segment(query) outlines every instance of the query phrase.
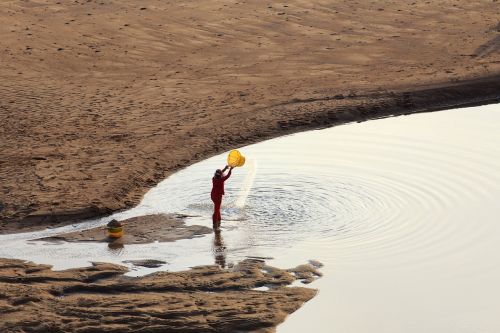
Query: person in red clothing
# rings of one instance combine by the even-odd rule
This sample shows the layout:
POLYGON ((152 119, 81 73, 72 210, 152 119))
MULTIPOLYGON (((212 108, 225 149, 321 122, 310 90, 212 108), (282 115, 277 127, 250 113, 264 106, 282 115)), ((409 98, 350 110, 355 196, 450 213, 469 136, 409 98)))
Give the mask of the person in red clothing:
POLYGON ((217 169, 212 180, 213 186, 211 192, 211 198, 214 204, 213 223, 213 228, 216 232, 220 229, 221 219, 221 215, 220 210, 222 201, 222 197, 225 193, 224 192, 224 183, 231 175, 233 167, 226 166, 224 169, 217 169), (226 176, 224 173, 229 167, 229 171, 226 176))

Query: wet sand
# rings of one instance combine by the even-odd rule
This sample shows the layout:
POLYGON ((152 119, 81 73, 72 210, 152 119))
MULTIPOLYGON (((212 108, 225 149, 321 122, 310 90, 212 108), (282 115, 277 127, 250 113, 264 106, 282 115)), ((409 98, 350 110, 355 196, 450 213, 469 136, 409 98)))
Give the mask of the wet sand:
POLYGON ((151 243, 156 241, 161 242, 171 242, 182 239, 190 239, 194 237, 199 237, 211 233, 212 229, 204 226, 196 225, 185 225, 183 215, 171 215, 160 214, 154 215, 139 216, 120 221, 123 225, 124 231, 124 236, 117 239, 110 239, 107 235, 107 226, 102 226, 82 231, 66 233, 55 236, 42 238, 38 240, 51 241, 80 242, 105 242, 118 245, 137 244, 151 243))
POLYGON ((0 233, 15 232, 41 223, 45 226, 108 213, 136 205, 146 191, 176 170, 228 149, 294 132, 392 115, 426 111, 498 100, 500 88, 499 21, 500 8, 496 2, 473 3, 463 0, 448 2, 409 2, 391 1, 372 3, 345 1, 288 1, 284 3, 214 1, 101 1, 71 2, 51 0, 18 1, 8 0, 1 5, 0 53, 0 233))
POLYGON ((203 266, 180 272, 160 272, 138 278, 125 277, 126 267, 111 264, 97 263, 90 267, 60 271, 52 271, 50 266, 33 264, 11 259, 0 259, 0 332, 121 332, 131 330, 142 332, 234 332, 241 331, 272 332, 277 324, 281 323, 289 313, 293 312, 316 294, 316 290, 299 287, 286 287, 297 279, 295 272, 313 279, 320 275, 311 264, 289 270, 273 268, 258 260, 245 260, 229 270, 215 266, 203 266), (268 291, 253 290, 264 286, 270 287, 268 291))
MULTIPOLYGON (((450 3, 389 1, 369 4, 346 1, 310 1, 294 0, 281 3, 214 1, 101 1, 71 2, 52 0, 7 0, 0 6, 0 123, 0 233, 18 232, 110 213, 137 204, 145 192, 176 170, 228 149, 303 130, 396 115, 498 101, 500 88, 499 7, 495 2, 473 3, 461 0, 450 3)), ((0 331, 122 331, 126 329, 213 331, 270 330, 316 294, 312 289, 284 287, 300 277, 309 282, 319 275, 312 266, 301 266, 292 272, 268 267, 261 261, 248 260, 230 270, 211 265, 182 272, 162 272, 140 278, 124 278, 125 267, 108 264, 64 271, 53 271, 47 266, 0 258, 0 331), (251 290, 263 286, 273 286, 269 292, 251 290)))

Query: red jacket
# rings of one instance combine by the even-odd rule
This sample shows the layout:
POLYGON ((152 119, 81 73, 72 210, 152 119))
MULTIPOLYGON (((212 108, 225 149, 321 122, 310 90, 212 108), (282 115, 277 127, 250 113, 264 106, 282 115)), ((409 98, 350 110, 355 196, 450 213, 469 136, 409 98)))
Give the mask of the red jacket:
POLYGON ((211 193, 211 196, 221 196, 225 194, 224 189, 224 183, 231 175, 231 169, 226 176, 219 178, 217 178, 213 177, 212 180, 213 185, 211 193))

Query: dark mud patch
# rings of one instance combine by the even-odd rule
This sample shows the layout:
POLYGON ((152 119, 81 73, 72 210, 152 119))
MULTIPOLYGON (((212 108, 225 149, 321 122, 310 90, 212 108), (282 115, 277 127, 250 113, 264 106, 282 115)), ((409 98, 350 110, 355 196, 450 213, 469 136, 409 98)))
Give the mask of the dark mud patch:
POLYGON ((121 262, 125 263, 129 263, 135 266, 137 266, 149 268, 158 268, 166 264, 167 264, 167 262, 159 260, 149 259, 146 259, 142 260, 126 260, 121 262))

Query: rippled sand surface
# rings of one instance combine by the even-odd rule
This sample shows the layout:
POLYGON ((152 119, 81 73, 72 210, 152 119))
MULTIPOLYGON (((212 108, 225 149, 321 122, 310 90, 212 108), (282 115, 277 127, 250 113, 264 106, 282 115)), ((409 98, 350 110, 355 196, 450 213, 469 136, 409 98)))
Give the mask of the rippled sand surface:
POLYGON ((496 99, 500 90, 500 7, 496 1, 404 1, 290 0, 280 2, 219 0, 98 0, 1 0, 0 5, 0 232, 12 231, 11 221, 65 221, 100 216, 137 205, 147 190, 181 168, 239 144, 246 144, 300 130, 320 127, 349 120, 371 118, 390 113, 409 113, 435 106, 453 106, 496 99))
MULTIPOLYGON (((310 285, 320 290, 318 296, 289 318, 277 331, 284 332, 302 332, 306 329, 321 332, 499 332, 500 324, 497 314, 500 307, 500 262, 497 257, 500 249, 499 199, 500 195, 500 105, 480 107, 386 119, 297 134, 242 148, 248 162, 244 169, 236 169, 227 184, 221 238, 211 236, 175 242, 134 245, 112 251, 104 244, 46 244, 28 241, 33 238, 105 223, 109 218, 91 221, 85 224, 35 233, 0 236, 0 257, 14 257, 55 264, 59 268, 82 265, 91 260, 118 262, 146 258, 168 261, 162 269, 177 269, 214 262, 225 265, 249 256, 270 257, 273 265, 291 265, 315 258, 324 264, 324 277, 310 285)), ((214 169, 224 165, 225 154, 192 166, 170 177, 148 193, 138 207, 114 216, 120 218, 159 212, 175 212, 196 215, 187 222, 211 226, 210 178, 214 169)), ((141 269, 131 274, 143 274, 153 270, 141 269)))

